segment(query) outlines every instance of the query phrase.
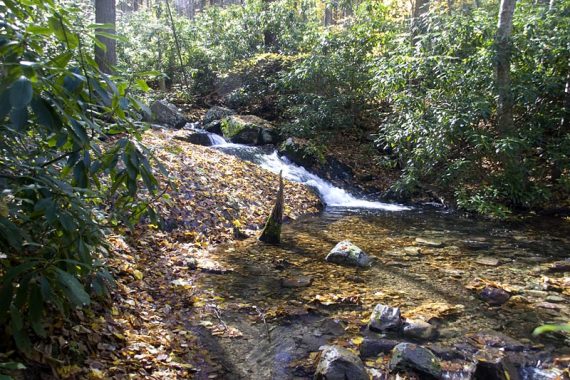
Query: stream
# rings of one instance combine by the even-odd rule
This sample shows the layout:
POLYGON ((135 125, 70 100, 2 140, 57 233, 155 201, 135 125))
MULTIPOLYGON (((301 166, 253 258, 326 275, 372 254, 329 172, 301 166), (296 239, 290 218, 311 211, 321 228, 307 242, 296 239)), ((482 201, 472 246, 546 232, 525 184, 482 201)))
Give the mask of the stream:
POLYGON ((222 365, 226 378, 247 379, 311 379, 319 347, 326 344, 336 344, 359 351, 372 379, 418 378, 397 376, 388 371, 389 350, 368 357, 363 351, 363 341, 415 342, 430 348, 441 359, 444 379, 475 379, 476 364, 481 356, 508 357, 513 364, 520 379, 556 379, 567 364, 570 341, 567 335, 556 333, 533 337, 533 328, 546 323, 567 323, 570 319, 570 279, 566 270, 552 270, 559 263, 567 263, 570 251, 570 224, 544 217, 522 222, 497 222, 465 217, 432 207, 408 206, 360 199, 280 157, 269 147, 252 147, 227 143, 215 134, 215 148, 255 163, 274 173, 283 172, 283 177, 315 188, 326 206, 322 213, 303 217, 283 226, 283 244, 277 248, 249 240, 219 247, 211 252, 212 258, 228 269, 222 274, 201 273, 198 282, 219 297, 205 326, 220 323, 226 333, 212 335, 206 327, 197 331, 222 365), (400 308, 404 318, 426 320, 436 328, 438 334, 427 340, 370 332, 366 326, 372 310, 379 303, 400 308), (324 256, 341 240, 350 240, 376 259, 368 269, 341 266, 324 261, 324 256), (489 286, 508 291, 509 299, 500 306, 481 296, 482 289, 489 286))

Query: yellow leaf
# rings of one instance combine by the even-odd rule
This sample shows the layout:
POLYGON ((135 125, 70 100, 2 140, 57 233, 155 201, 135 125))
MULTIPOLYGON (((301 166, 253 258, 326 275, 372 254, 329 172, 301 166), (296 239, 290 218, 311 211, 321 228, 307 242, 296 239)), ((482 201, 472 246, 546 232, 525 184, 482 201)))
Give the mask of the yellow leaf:
POLYGON ((134 276, 137 280, 142 280, 143 276, 143 273, 141 271, 137 270, 133 270, 133 272, 132 272, 134 276))
POLYGON ((360 336, 358 337, 352 338, 351 341, 353 344, 358 346, 363 342, 364 338, 360 336))

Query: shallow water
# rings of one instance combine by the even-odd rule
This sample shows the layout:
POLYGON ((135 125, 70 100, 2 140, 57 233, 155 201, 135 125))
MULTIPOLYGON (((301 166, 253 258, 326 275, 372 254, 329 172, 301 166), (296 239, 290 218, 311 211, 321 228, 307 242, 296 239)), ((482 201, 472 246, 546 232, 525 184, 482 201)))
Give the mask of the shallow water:
MULTIPOLYGON (((351 340, 367 334, 364 328, 374 306, 378 303, 401 307, 404 317, 425 319, 438 326, 440 337, 433 344, 450 347, 473 339, 468 337, 474 333, 504 334, 526 347, 546 352, 540 361, 569 353, 568 342, 563 335, 532 337, 531 330, 544 323, 567 323, 570 319, 568 281, 561 285, 565 273, 548 273, 550 263, 568 258, 570 251, 570 223, 555 218, 513 223, 501 223, 467 218, 433 209, 416 209, 394 213, 385 211, 341 208, 328 208, 319 215, 308 216, 285 225, 283 229, 283 244, 279 247, 248 241, 211 252, 212 258, 233 271, 222 275, 204 275, 200 280, 202 285, 224 298, 219 307, 238 329, 249 330, 240 340, 228 339, 225 343, 229 357, 240 358, 253 373, 264 374, 274 364, 275 354, 290 358, 280 371, 286 374, 278 378, 294 378, 290 369, 319 348, 314 345, 333 342, 358 348, 351 340), (315 315, 343 324, 342 333, 328 336, 318 333, 316 342, 308 343, 301 339, 282 347, 273 342, 264 343, 265 325, 283 332, 275 338, 283 340, 302 330, 323 330, 309 321, 296 319, 303 315, 315 315), (372 267, 366 270, 341 266, 324 261, 324 257, 337 242, 349 239, 377 259, 372 267), (482 283, 503 287, 511 293, 511 298, 503 307, 491 306, 479 298, 479 288, 482 283), (281 279, 311 276, 312 285, 300 288, 286 288, 281 285, 281 279), (439 240, 445 246, 438 248, 417 243, 416 238, 439 240), (500 260, 496 266, 491 259, 500 260)), ((463 378, 460 371, 449 374, 448 378, 463 378)), ((525 364, 531 366, 538 364, 537 360, 525 364)), ((324 323, 318 317, 314 323, 324 323)))

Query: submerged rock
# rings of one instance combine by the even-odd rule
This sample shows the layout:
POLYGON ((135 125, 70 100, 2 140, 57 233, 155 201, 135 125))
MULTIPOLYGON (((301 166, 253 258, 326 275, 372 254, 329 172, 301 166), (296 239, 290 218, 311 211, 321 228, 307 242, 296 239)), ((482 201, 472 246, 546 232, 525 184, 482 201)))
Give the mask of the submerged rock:
POLYGON ((371 261, 370 257, 361 249, 349 241, 345 240, 340 242, 329 252, 325 258, 326 261, 344 265, 363 267, 369 266, 371 261))
POLYGON ((430 350, 418 345, 410 343, 401 343, 394 347, 389 365, 390 370, 393 372, 400 370, 409 370, 420 373, 423 376, 420 378, 433 378, 440 379, 442 375, 441 365, 438 359, 430 350))
POLYGON ((481 256, 476 259, 475 262, 482 265, 493 266, 497 266, 501 263, 500 262, 497 258, 485 256, 481 256))
POLYGON ((437 331, 435 327, 429 323, 422 320, 406 320, 403 325, 402 329, 402 333, 405 337, 413 339, 424 340, 430 340, 435 338, 437 331))
POLYGON ((557 273, 570 272, 570 259, 566 259, 566 260, 559 261, 552 263, 548 269, 548 272, 553 273, 557 273))
POLYGON ((521 378, 514 364, 505 356, 501 357, 497 352, 481 352, 476 355, 477 362, 474 377, 475 380, 520 380, 521 378))
POLYGON ((312 277, 308 276, 296 276, 298 277, 293 277, 285 278, 281 279, 281 286, 285 288, 297 288, 310 286, 312 282, 312 277))
POLYGON ((386 354, 391 352, 392 350, 399 342, 395 340, 385 339, 375 339, 366 337, 362 343, 359 348, 360 356, 364 358, 369 357, 375 357, 382 353, 386 354))
POLYGON ((491 286, 487 286, 480 292, 480 298, 485 301, 492 306, 499 306, 504 304, 510 299, 511 295, 506 291, 500 288, 495 287, 491 286))
POLYGON ((444 246, 444 244, 441 240, 433 239, 419 237, 415 239, 416 243, 427 246, 436 248, 440 248, 444 246))
POLYGON ((346 349, 338 346, 325 346, 321 354, 321 358, 317 367, 314 377, 315 380, 344 380, 348 379, 353 380, 368 380, 369 378, 363 363, 357 355, 346 349))
POLYGON ((204 116, 203 121, 203 123, 206 127, 206 125, 216 121, 219 121, 226 117, 228 117, 235 114, 235 111, 232 110, 228 108, 218 106, 214 106, 209 109, 204 116))
POLYGON ((179 129, 183 127, 187 121, 185 117, 178 110, 176 106, 164 100, 158 100, 151 105, 152 117, 153 122, 173 128, 179 129))
POLYGON ((477 250, 486 250, 491 248, 493 244, 489 242, 484 240, 472 239, 474 240, 464 240, 463 242, 463 246, 464 248, 476 251, 477 250))
POLYGON ((378 304, 374 309, 370 318, 369 326, 370 330, 379 332, 383 332, 391 330, 395 330, 399 329, 402 324, 402 321, 400 309, 381 304, 378 304))

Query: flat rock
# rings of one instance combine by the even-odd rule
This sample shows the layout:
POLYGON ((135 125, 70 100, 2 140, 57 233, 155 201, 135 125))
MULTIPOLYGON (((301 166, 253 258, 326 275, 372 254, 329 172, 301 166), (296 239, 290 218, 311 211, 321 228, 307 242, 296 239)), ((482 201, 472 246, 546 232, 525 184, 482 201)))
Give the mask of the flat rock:
POLYGON ((325 258, 326 261, 344 265, 362 267, 366 267, 370 265, 371 260, 369 256, 363 251, 358 247, 349 241, 345 240, 338 243, 328 254, 325 258))
POLYGON ((399 308, 396 308, 381 304, 375 305, 375 307, 370 318, 369 327, 372 331, 382 332, 399 329, 402 324, 401 312, 399 308))
POLYGON ((550 295, 546 297, 546 301, 548 302, 557 303, 562 303, 566 301, 566 300, 564 297, 556 295, 550 295))
POLYGON ((492 247, 492 243, 482 240, 471 239, 467 239, 462 242, 462 246, 467 249, 476 251, 477 250, 486 250, 491 248, 492 247))
POLYGON ((415 240, 416 243, 427 246, 436 248, 440 248, 444 246, 444 244, 441 240, 418 237, 415 240))
POLYGON ((434 378, 439 379, 442 375, 441 365, 437 357, 428 349, 418 345, 410 343, 401 343, 394 347, 389 365, 390 371, 395 372, 401 370, 405 371, 409 370, 417 372, 423 376, 420 378, 434 378))
POLYGON ((406 254, 415 255, 421 254, 421 249, 420 247, 412 246, 406 246, 408 247, 404 247, 403 249, 406 254))
POLYGON ((348 379, 355 380, 370 380, 362 361, 357 355, 350 351, 339 346, 325 346, 321 354, 321 358, 317 366, 314 377, 315 380, 344 380, 348 379))
POLYGON ((488 266, 498 266, 500 263, 501 262, 497 259, 493 257, 485 256, 481 256, 475 259, 475 263, 488 266))
POLYGON ((565 259, 567 260, 559 261, 555 262, 550 265, 547 272, 554 273, 570 272, 570 259, 565 259))
POLYGON ((313 280, 312 277, 308 276, 297 276, 295 277, 282 278, 281 281, 281 286, 285 288, 296 288, 307 287, 311 285, 313 280))

